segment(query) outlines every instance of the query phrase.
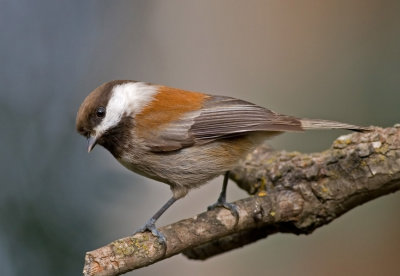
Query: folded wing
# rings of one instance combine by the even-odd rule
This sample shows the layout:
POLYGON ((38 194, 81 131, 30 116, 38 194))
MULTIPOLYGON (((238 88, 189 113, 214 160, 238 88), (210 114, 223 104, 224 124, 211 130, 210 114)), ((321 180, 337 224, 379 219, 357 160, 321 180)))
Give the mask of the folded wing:
POLYGON ((267 109, 248 102, 228 97, 218 96, 210 96, 204 103, 202 108, 198 110, 186 113, 181 119, 170 122, 153 132, 151 136, 146 139, 148 141, 147 146, 153 151, 159 151, 163 152, 176 150, 197 144, 203 144, 220 139, 244 135, 249 132, 264 131, 278 132, 289 131, 302 131, 303 128, 300 120, 294 117, 278 114, 267 109))

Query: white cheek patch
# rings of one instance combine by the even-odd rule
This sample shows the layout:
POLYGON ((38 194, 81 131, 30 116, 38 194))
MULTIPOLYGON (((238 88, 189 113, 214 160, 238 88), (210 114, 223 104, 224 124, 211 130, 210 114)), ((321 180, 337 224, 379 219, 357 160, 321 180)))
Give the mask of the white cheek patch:
POLYGON ((98 126, 95 127, 96 135, 100 135, 109 129, 115 126, 120 122, 121 118, 125 115, 134 115, 141 112, 148 103, 152 101, 153 97, 157 92, 157 87, 140 82, 131 82, 115 86, 112 90, 110 99, 106 107, 106 115, 98 126))

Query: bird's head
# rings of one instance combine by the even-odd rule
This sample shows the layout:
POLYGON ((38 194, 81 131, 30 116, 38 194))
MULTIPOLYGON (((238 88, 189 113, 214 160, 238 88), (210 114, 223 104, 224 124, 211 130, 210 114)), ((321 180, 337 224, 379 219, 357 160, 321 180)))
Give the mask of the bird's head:
POLYGON ((76 123, 76 128, 79 133, 88 139, 88 153, 98 144, 104 146, 114 154, 115 147, 120 146, 127 134, 134 126, 134 116, 138 113, 145 107, 147 103, 151 101, 156 91, 154 87, 141 82, 122 80, 115 80, 103 84, 90 93, 82 103, 77 114, 76 123))

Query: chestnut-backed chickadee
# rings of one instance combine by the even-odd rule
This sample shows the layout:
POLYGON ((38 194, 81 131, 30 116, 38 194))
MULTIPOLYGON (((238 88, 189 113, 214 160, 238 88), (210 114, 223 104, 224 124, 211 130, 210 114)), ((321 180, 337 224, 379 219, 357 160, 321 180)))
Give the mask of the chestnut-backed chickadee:
POLYGON ((197 92, 193 92, 162 86, 127 80, 116 80, 101 85, 88 95, 78 111, 76 125, 78 132, 88 139, 88 152, 97 144, 103 145, 126 168, 142 175, 170 185, 173 196, 139 231, 150 231, 165 242, 164 236, 155 228, 155 222, 176 200, 185 196, 190 189, 198 187, 221 174, 225 174, 222 191, 216 204, 210 207, 222 206, 228 208, 238 219, 238 213, 235 205, 226 202, 225 197, 229 171, 235 167, 239 160, 267 138, 288 131, 301 131, 309 129, 346 129, 356 131, 366 131, 370 129, 354 125, 325 120, 303 119, 279 114, 267 109, 245 101, 225 96, 214 96, 197 92))

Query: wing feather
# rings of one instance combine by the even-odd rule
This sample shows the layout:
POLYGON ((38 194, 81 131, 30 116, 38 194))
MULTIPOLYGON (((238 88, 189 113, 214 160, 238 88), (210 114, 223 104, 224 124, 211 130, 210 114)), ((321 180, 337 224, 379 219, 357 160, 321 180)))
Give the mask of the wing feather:
POLYGON ((267 109, 245 101, 223 96, 209 96, 200 110, 186 113, 181 119, 170 122, 152 134, 151 138, 147 139, 149 148, 153 151, 169 151, 176 150, 196 144, 204 144, 216 140, 230 137, 243 135, 250 132, 261 131, 281 132, 284 131, 303 131, 300 120, 294 117, 281 115, 267 109))
POLYGON ((205 105, 200 115, 196 119, 190 130, 197 142, 212 140, 240 135, 244 133, 258 131, 299 131, 303 130, 300 121, 294 117, 281 115, 267 109, 245 101, 227 97, 217 96, 219 97, 212 97, 205 105))

